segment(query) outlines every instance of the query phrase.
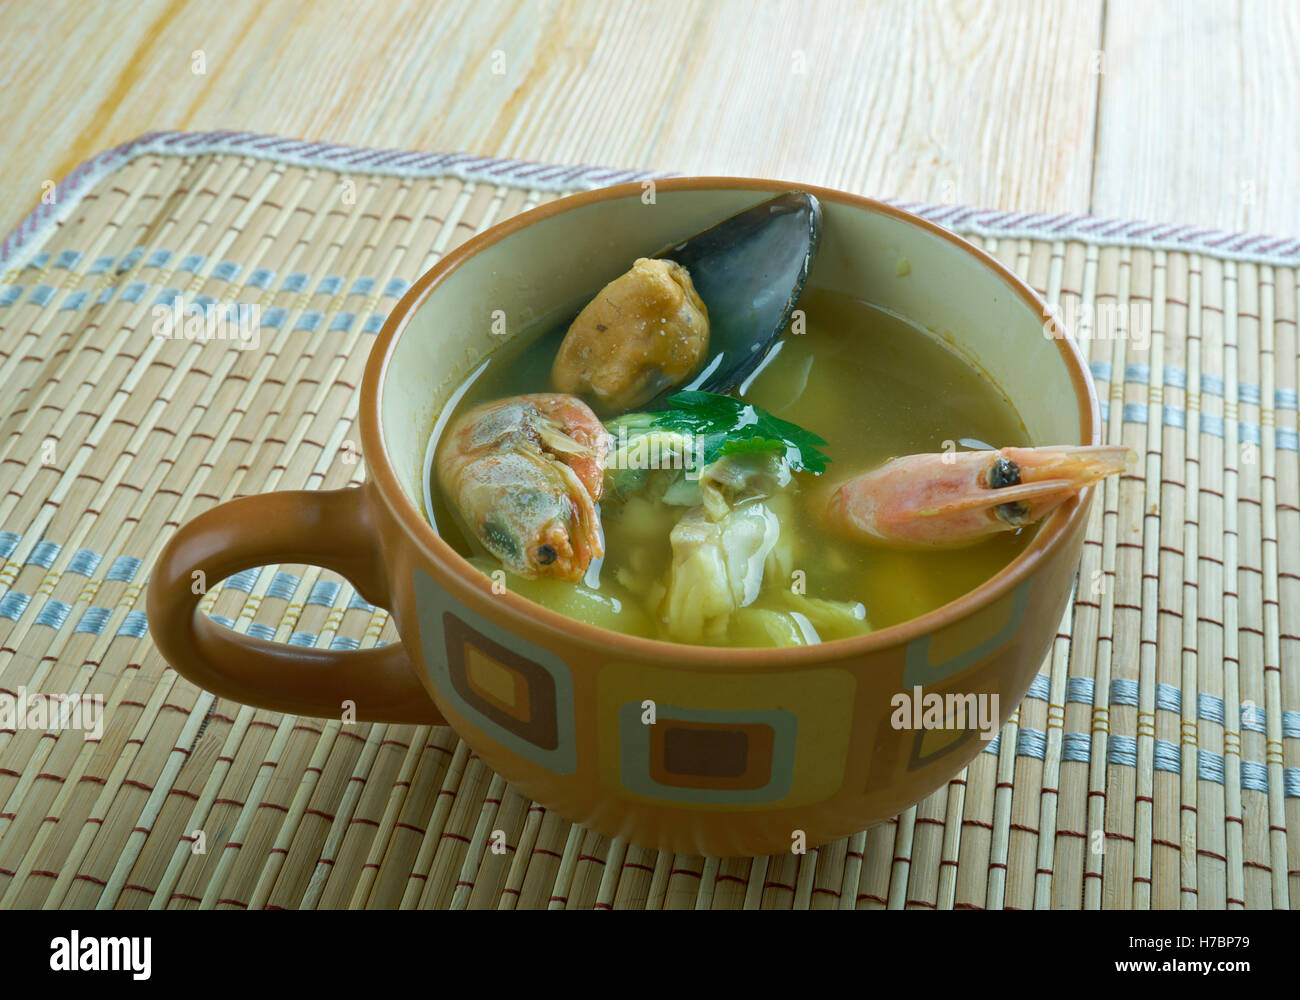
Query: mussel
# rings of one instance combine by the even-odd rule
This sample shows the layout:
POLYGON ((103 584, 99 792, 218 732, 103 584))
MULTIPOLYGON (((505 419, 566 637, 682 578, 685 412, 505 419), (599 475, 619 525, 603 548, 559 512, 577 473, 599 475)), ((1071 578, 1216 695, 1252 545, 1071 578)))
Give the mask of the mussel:
POLYGON ((792 191, 758 203, 686 239, 671 244, 650 257, 637 259, 631 269, 605 286, 570 324, 552 367, 553 384, 560 392, 584 394, 605 412, 660 409, 668 394, 692 388, 721 394, 740 386, 758 367, 788 327, 816 253, 821 229, 821 208, 816 198, 807 192, 792 191))

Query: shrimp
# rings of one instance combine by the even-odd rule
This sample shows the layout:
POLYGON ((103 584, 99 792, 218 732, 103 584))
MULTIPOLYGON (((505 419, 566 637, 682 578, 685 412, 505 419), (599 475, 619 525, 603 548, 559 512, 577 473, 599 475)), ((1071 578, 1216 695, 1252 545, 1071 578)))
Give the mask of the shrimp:
POLYGON ((461 416, 444 435, 436 456, 437 473, 443 494, 475 537, 509 570, 524 578, 549 577, 579 582, 593 559, 603 556, 603 541, 597 504, 603 488, 609 435, 594 413, 576 397, 559 394, 534 394, 511 397, 479 406, 461 416))
POLYGON ((1124 446, 1050 446, 955 453, 912 455, 898 458, 844 483, 831 494, 825 510, 829 527, 844 534, 881 545, 905 548, 954 547, 973 544, 1001 531, 1013 531, 1041 519, 1090 484, 1123 470, 1134 454, 1124 446))

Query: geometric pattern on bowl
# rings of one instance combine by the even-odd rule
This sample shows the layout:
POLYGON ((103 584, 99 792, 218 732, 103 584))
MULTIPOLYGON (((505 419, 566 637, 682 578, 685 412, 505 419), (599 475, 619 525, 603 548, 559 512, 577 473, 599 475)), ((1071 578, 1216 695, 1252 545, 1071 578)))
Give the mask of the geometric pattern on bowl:
POLYGON ((771 782, 777 730, 768 722, 741 721, 723 724, 713 720, 691 721, 670 714, 658 724, 648 727, 650 739, 649 762, 651 779, 661 786, 754 790, 763 788, 771 782))
POLYGON ((440 693, 474 724, 498 742, 536 764, 560 775, 576 771, 576 741, 572 674, 566 664, 552 652, 532 644, 485 619, 449 596, 422 568, 414 571, 414 588, 424 662, 440 693))
POLYGON ((856 681, 849 672, 836 668, 815 668, 796 673, 712 673, 638 664, 609 663, 599 671, 597 699, 598 761, 602 783, 624 795, 692 808, 752 809, 807 804, 831 798, 841 788, 851 739, 856 681), (655 703, 655 723, 649 726, 641 721, 646 700, 655 703))
POLYGON ((620 757, 623 783, 631 792, 651 798, 700 803, 767 804, 781 800, 789 793, 792 781, 798 723, 795 715, 785 710, 749 711, 692 710, 657 702, 655 724, 643 724, 641 701, 626 702, 620 709, 620 757))
POLYGON ((964 745, 977 735, 979 729, 975 727, 959 728, 946 726, 944 728, 924 729, 916 730, 909 757, 907 771, 915 771, 928 766, 964 745))
POLYGON ((1016 588, 978 613, 964 618, 950 626, 935 633, 919 637, 908 644, 902 680, 904 690, 930 685, 955 675, 998 651, 1013 638, 1025 619, 1029 598, 1030 580, 1025 580, 1016 588))

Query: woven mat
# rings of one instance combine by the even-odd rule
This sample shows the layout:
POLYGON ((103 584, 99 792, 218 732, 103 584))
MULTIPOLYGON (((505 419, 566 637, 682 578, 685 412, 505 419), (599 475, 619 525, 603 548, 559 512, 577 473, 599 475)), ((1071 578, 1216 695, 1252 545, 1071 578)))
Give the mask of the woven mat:
MULTIPOLYGON (((580 829, 515 793, 446 728, 358 725, 279 715, 216 699, 175 675, 149 643, 141 595, 158 549, 177 525, 227 498, 282 488, 339 488, 365 474, 352 449, 361 372, 382 317, 415 278, 466 237, 563 192, 650 175, 453 156, 350 149, 253 135, 151 135, 82 165, 5 243, 0 261, 0 387, 0 694, 73 692, 105 699, 102 739, 77 730, 0 729, 0 907, 340 907, 763 908, 1294 907, 1300 900, 1300 495, 1297 467, 1297 294, 1300 242, 1117 221, 910 206, 966 234, 1014 268, 1078 328, 1098 382, 1108 435, 1144 455, 1141 473, 1107 481, 1094 509, 1076 594, 1033 688, 998 738, 951 784, 891 821, 805 855, 723 860, 655 853, 580 829), (176 295, 261 303, 263 326, 258 350, 151 337, 151 307, 176 295), (1103 320, 1139 316, 1127 337, 1103 320), (505 853, 491 850, 492 830, 505 832, 505 853)), ((241 631, 294 643, 353 649, 396 639, 388 618, 327 571, 288 565, 238 575, 206 594, 203 609, 241 631)))

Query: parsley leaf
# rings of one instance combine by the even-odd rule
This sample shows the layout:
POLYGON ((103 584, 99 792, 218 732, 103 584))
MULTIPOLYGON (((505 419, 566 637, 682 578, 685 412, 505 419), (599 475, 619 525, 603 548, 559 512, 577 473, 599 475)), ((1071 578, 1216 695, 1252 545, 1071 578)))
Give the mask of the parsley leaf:
POLYGON ((761 437, 748 437, 725 440, 718 449, 720 455, 773 451, 785 449, 786 444, 784 440, 761 437))
POLYGON ((714 462, 720 455, 783 450, 792 470, 822 474, 831 460, 818 449, 828 444, 823 438, 792 423, 781 419, 756 406, 731 396, 693 390, 674 394, 667 400, 672 409, 655 415, 654 424, 665 429, 693 435, 702 440, 705 465, 714 462))

